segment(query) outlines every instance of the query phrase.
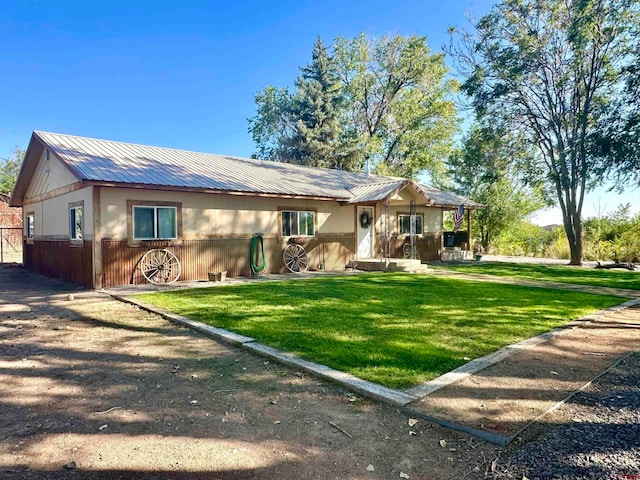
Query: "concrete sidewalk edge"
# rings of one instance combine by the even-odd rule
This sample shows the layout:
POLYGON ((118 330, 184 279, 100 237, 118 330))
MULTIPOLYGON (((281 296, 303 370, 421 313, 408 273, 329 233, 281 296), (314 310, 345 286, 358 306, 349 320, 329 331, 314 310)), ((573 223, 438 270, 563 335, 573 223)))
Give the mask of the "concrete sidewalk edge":
POLYGON ((157 314, 170 321, 186 326, 213 338, 248 350, 254 353, 274 360, 287 366, 299 369, 342 386, 366 397, 401 407, 405 413, 430 421, 451 429, 467 433, 499 446, 506 446, 523 431, 544 416, 568 401, 574 395, 585 388, 629 355, 626 355, 580 388, 528 423, 515 434, 510 437, 456 423, 415 411, 407 406, 419 399, 499 362, 520 350, 531 348, 570 331, 574 328, 598 319, 608 312, 617 312, 640 304, 640 299, 629 300, 574 321, 550 331, 503 348, 486 356, 475 359, 435 379, 403 391, 393 389, 361 379, 345 372, 335 370, 327 366, 304 360, 297 356, 256 342, 254 338, 241 335, 220 328, 212 327, 201 322, 182 316, 128 296, 107 294, 116 300, 134 305, 146 311, 157 314))

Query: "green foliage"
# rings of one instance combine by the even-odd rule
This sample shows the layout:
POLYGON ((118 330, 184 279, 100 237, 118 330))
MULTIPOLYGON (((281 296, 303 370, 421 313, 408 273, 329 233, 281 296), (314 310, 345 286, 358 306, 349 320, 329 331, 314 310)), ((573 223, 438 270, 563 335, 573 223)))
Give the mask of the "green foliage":
POLYGON ((290 113, 291 120, 295 122, 292 136, 283 140, 283 145, 291 162, 319 167, 345 169, 355 167, 349 161, 354 155, 345 154, 341 148, 341 139, 340 110, 342 106, 342 86, 336 72, 335 64, 332 58, 328 56, 326 48, 319 37, 313 48, 312 62, 302 69, 302 75, 295 81, 296 92, 290 113))
POLYGON ((507 345, 547 331, 580 316, 620 302, 618 298, 572 292, 467 281, 451 278, 405 274, 374 274, 351 277, 334 277, 165 292, 141 295, 145 301, 200 321, 256 338, 259 342, 292 352, 304 358, 395 388, 407 387, 436 377, 467 362, 464 357, 474 358, 485 355, 507 345))
POLYGON ((607 104, 600 105, 600 114, 598 120, 598 127, 591 135, 591 145, 594 155, 600 157, 602 161, 600 174, 605 175, 608 171, 617 183, 619 188, 623 188, 627 182, 634 182, 640 186, 640 3, 636 2, 628 12, 633 26, 629 52, 629 62, 621 62, 621 74, 624 81, 624 87, 619 97, 614 101, 607 104))
POLYGON ((551 242, 546 251, 547 256, 551 258, 564 259, 570 259, 571 253, 568 240, 563 228, 556 226, 554 226, 552 230, 552 238, 551 242))
POLYGON ((258 158, 353 170, 360 170, 366 158, 372 162, 377 172, 416 178, 426 170, 437 171, 450 150, 457 123, 452 97, 457 85, 448 78, 443 55, 431 53, 424 37, 412 36, 375 39, 361 35, 352 39, 336 38, 332 57, 319 39, 314 48, 312 61, 296 80, 294 92, 269 86, 256 94, 257 113, 249 122, 249 130, 256 144, 258 158))
POLYGON ((425 170, 436 169, 451 149, 453 136, 457 127, 456 111, 451 97, 457 89, 457 84, 447 78, 448 69, 444 62, 444 55, 431 53, 424 37, 414 35, 407 37, 398 36, 375 39, 361 35, 352 39, 336 38, 334 47, 339 73, 344 85, 349 110, 346 127, 362 146, 362 153, 370 158, 378 173, 415 178, 425 170))
POLYGON ((613 260, 617 262, 640 262, 640 214, 632 216, 630 212, 630 204, 621 204, 612 212, 600 218, 592 218, 585 220, 585 258, 592 260, 613 260))
MULTIPOLYGON (((630 204, 619 205, 614 211, 600 217, 592 217, 585 219, 583 232, 584 258, 588 260, 593 260, 623 262, 640 262, 640 214, 632 215, 630 204)), ((537 226, 524 222, 505 229, 495 241, 493 245, 495 253, 509 255, 540 256, 563 259, 570 259, 570 249, 564 230, 560 227, 554 227, 550 232, 537 226)))
POLYGON ((454 183, 448 187, 457 193, 483 204, 487 207, 477 211, 472 215, 472 235, 477 236, 485 250, 489 250, 494 239, 513 226, 523 221, 526 216, 545 205, 545 197, 540 178, 532 175, 522 179, 522 165, 531 164, 534 153, 521 138, 511 133, 487 127, 474 126, 462 142, 462 147, 449 157, 448 172, 454 183))
POLYGON ((249 129, 257 148, 254 157, 269 160, 301 164, 309 166, 354 170, 361 168, 356 153, 355 140, 351 139, 343 127, 344 107, 344 98, 334 59, 330 57, 323 43, 319 37, 313 48, 311 63, 301 69, 301 73, 294 83, 295 89, 292 94, 285 88, 280 89, 269 85, 255 95, 257 110, 256 115, 249 119, 249 129))
POLYGON ((24 157, 25 151, 18 147, 15 147, 14 151, 10 157, 6 158, 0 159, 0 193, 11 194, 18 176, 24 157))
POLYGON ((289 115, 293 104, 292 96, 286 88, 278 88, 270 85, 255 94, 255 101, 257 108, 256 116, 249 120, 249 130, 258 150, 253 154, 253 158, 268 159, 274 161, 286 161, 288 157, 282 145, 293 133, 294 124, 289 115))
POLYGON ((531 145, 539 148, 542 161, 532 166, 534 170, 544 171, 563 214, 565 231, 571 251, 571 263, 580 264, 582 257, 582 210, 584 195, 600 178, 597 162, 589 152, 589 135, 596 126, 595 116, 600 106, 609 103, 615 96, 618 79, 617 67, 627 59, 625 54, 629 46, 630 0, 569 0, 565 2, 550 0, 502 0, 493 7, 491 12, 475 24, 476 34, 463 33, 461 43, 451 51, 467 77, 461 89, 468 95, 479 118, 489 124, 497 124, 522 133, 531 145))
POLYGON ((513 224, 508 228, 504 229, 494 240, 492 244, 494 252, 501 255, 520 256, 544 257, 548 255, 548 249, 554 236, 552 232, 544 228, 526 221, 522 221, 513 224))

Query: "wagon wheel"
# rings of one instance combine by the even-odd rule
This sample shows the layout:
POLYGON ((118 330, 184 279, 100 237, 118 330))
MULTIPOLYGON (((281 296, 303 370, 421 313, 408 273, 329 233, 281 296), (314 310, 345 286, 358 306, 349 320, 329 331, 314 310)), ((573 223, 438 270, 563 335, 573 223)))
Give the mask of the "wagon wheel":
POLYGON ((307 254, 305 250, 301 245, 294 243, 290 243, 285 248, 283 252, 283 260, 288 270, 294 273, 300 273, 307 270, 308 264, 307 254))
POLYGON ((140 262, 140 268, 145 279, 153 284, 170 284, 178 280, 181 273, 181 266, 177 257, 170 251, 163 249, 153 249, 146 252, 140 262))
POLYGON ((417 248, 415 245, 412 250, 411 244, 408 243, 403 246, 403 254, 405 259, 409 259, 413 258, 419 260, 420 260, 420 256, 417 250, 417 248))

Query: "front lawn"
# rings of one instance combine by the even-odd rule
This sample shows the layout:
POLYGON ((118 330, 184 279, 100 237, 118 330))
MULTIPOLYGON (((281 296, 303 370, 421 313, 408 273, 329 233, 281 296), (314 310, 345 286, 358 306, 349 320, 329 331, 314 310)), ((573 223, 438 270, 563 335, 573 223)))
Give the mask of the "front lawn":
POLYGON ((437 268, 469 273, 487 274, 499 276, 522 278, 535 280, 556 282, 627 289, 640 290, 640 272, 625 271, 565 266, 509 263, 497 262, 479 262, 473 263, 452 264, 444 266, 438 266, 437 268))
POLYGON ((408 387, 434 378, 466 362, 466 358, 477 358, 508 345, 536 335, 600 309, 620 303, 621 298, 562 291, 398 273, 376 274, 248 284, 138 295, 140 299, 188 317, 255 338, 260 342, 377 383, 396 388, 408 387))

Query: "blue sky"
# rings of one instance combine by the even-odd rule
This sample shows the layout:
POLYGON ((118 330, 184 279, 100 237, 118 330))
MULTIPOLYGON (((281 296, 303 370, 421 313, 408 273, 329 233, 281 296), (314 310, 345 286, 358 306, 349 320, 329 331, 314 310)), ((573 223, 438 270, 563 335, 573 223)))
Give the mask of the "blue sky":
MULTIPOLYGON (((33 129, 215 153, 249 156, 255 148, 247 129, 247 118, 254 114, 253 94, 268 84, 289 86, 301 67, 310 61, 312 44, 319 35, 328 45, 336 36, 353 37, 362 32, 378 36, 386 34, 426 35, 432 50, 441 50, 449 26, 465 27, 467 12, 479 16, 489 11, 492 0, 402 1, 287 1, 273 2, 139 1, 3 0, 0 12, 0 157, 8 156, 15 146, 25 147, 33 129)), ((609 193, 602 192, 585 203, 585 209, 599 198, 612 210, 619 202, 609 193)), ((640 206, 640 189, 621 198, 640 206)))

